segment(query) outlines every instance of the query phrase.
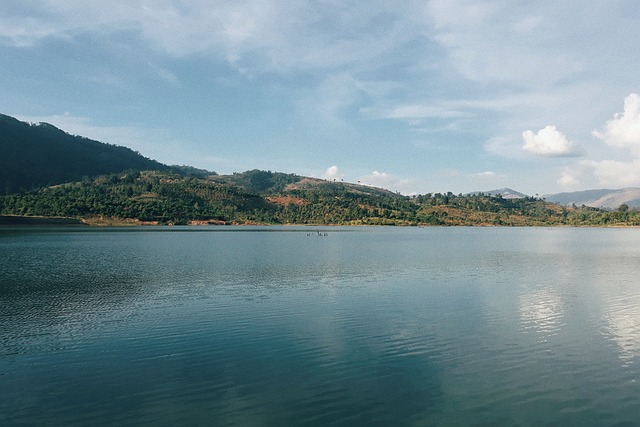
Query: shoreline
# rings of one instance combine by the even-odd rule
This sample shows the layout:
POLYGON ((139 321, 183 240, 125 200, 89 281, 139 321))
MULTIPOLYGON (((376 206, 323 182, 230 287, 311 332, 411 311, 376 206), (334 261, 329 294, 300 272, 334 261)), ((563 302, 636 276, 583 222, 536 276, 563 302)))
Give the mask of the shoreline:
POLYGON ((90 225, 79 219, 64 217, 49 217, 31 216, 9 215, 0 215, 0 226, 10 226, 14 225, 19 226, 58 226, 62 225, 67 226, 83 226, 90 225))
POLYGON ((240 227, 244 226, 285 227, 289 226, 294 227, 402 227, 424 228, 435 227, 446 227, 515 228, 521 227, 526 228, 536 227, 545 228, 625 228, 636 229, 640 227, 636 225, 622 224, 600 225, 544 224, 528 225, 516 224, 512 225, 502 224, 493 224, 485 222, 480 222, 476 224, 441 224, 437 225, 423 224, 388 224, 384 225, 372 224, 275 224, 248 222, 244 223, 231 223, 215 220, 208 221, 204 220, 192 220, 185 224, 161 223, 157 221, 142 221, 138 219, 131 219, 95 217, 83 218, 4 215, 0 215, 0 227, 15 226, 27 227, 65 226, 98 228, 109 227, 135 228, 140 227, 161 228, 178 226, 195 227, 240 227))

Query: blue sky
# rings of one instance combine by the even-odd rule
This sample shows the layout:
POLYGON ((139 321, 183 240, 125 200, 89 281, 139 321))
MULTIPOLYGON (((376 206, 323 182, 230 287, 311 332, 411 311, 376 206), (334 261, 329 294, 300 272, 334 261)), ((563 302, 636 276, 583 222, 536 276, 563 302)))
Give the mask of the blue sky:
POLYGON ((527 2, 516 0, 425 0, 421 1, 277 0, 160 0, 150 1, 2 0, 0 8, 0 112, 33 122, 45 121, 72 133, 132 148, 163 163, 191 165, 227 174, 255 168, 370 184, 407 194, 451 191, 455 193, 509 187, 532 195, 597 188, 640 187, 640 2, 633 0, 563 0, 527 2))

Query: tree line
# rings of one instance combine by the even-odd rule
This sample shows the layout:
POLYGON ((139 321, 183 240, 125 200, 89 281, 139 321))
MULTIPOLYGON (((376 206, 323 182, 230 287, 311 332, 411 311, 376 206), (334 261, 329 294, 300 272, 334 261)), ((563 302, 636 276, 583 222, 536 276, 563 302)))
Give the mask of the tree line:
POLYGON ((193 221, 220 224, 406 225, 415 226, 440 225, 482 225, 527 226, 561 225, 574 226, 640 226, 640 213, 623 206, 615 212, 586 207, 567 207, 549 203, 539 198, 529 197, 513 199, 481 194, 469 195, 442 193, 406 196, 340 183, 325 182, 302 188, 287 189, 287 185, 301 178, 294 175, 249 172, 235 177, 236 183, 223 182, 217 177, 187 176, 169 171, 129 171, 91 178, 85 177, 78 181, 0 197, 0 214, 9 215, 81 218, 90 222, 98 218, 111 218, 116 223, 120 220, 132 219, 163 224, 187 224, 193 221))

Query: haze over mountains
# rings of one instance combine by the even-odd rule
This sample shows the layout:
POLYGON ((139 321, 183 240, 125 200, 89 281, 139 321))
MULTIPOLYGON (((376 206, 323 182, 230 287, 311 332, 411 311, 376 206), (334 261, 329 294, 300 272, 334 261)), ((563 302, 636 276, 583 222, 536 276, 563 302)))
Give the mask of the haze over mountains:
POLYGON ((487 191, 469 193, 472 195, 481 194, 495 196, 499 195, 506 199, 519 198, 528 197, 528 195, 514 190, 509 188, 503 188, 499 189, 487 191))
MULTIPOLYGON (((215 175, 215 173, 186 166, 169 166, 148 158, 128 148, 99 142, 82 137, 71 135, 49 124, 44 123, 34 124, 23 122, 9 116, 0 114, 0 150, 3 154, 0 158, 0 191, 6 194, 27 190, 38 187, 80 180, 84 177, 120 172, 131 169, 140 170, 171 170, 190 175, 215 175)), ((543 195, 547 201, 565 205, 587 206, 610 209, 615 209, 624 203, 631 207, 640 207, 640 188, 628 188, 624 189, 603 189, 543 195)), ((528 196, 507 187, 496 190, 477 192, 471 194, 500 195, 505 198, 520 198, 528 196)))
POLYGON ((573 205, 580 206, 584 204, 586 206, 609 209, 616 209, 624 204, 634 208, 640 207, 640 188, 625 188, 623 189, 604 189, 562 193, 547 195, 543 196, 547 201, 565 205, 573 205))
MULTIPOLYGON (((635 188, 634 187, 621 189, 600 189, 552 194, 548 194, 540 196, 549 202, 555 203, 566 206, 570 206, 574 205, 579 206, 585 205, 591 207, 607 209, 617 209, 623 204, 636 208, 640 207, 640 188, 635 188)), ((527 197, 529 195, 508 188, 499 189, 481 192, 475 192, 470 194, 484 194, 493 196, 500 195, 507 199, 527 197)))

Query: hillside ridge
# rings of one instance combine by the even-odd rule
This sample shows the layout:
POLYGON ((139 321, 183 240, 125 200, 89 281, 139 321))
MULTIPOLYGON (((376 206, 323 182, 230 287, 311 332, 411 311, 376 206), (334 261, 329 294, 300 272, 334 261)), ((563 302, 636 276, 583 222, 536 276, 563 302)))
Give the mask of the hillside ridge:
POLYGON ((531 197, 507 188, 485 193, 455 195, 451 192, 409 196, 370 186, 256 169, 224 176, 188 166, 167 166, 124 147, 106 144, 69 134, 49 124, 29 124, 1 115, 0 123, 0 146, 11 154, 2 158, 3 166, 8 166, 8 159, 13 160, 13 168, 2 169, 6 194, 0 197, 0 215, 11 217, 73 218, 90 224, 255 224, 362 225, 480 225, 523 226, 574 225, 640 226, 640 212, 625 205, 614 211, 586 207, 565 206, 537 197, 531 197), (9 191, 12 184, 21 191, 9 191))
POLYGON ((83 137, 69 134, 48 123, 33 124, 20 121, 10 116, 0 114, 0 189, 0 193, 8 194, 45 186, 80 180, 85 176, 95 176, 132 169, 150 169, 165 170, 170 167, 148 158, 126 147, 108 144, 83 137))

